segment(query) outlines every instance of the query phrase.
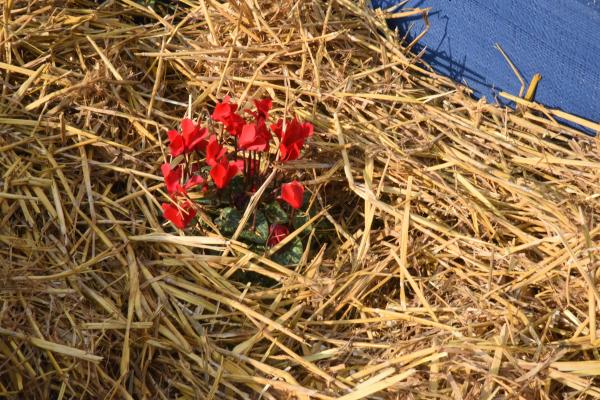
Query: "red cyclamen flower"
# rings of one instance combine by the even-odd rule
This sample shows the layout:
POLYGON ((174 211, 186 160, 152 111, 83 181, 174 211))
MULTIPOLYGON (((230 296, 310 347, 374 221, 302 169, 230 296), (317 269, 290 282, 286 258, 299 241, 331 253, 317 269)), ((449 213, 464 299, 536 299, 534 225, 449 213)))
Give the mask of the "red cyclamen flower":
POLYGON ((236 175, 239 171, 238 167, 235 162, 230 162, 224 157, 219 163, 212 167, 210 174, 217 188, 221 189, 227 186, 232 178, 236 175))
POLYGON ((272 224, 269 228, 269 234, 267 244, 269 247, 273 247, 279 243, 289 235, 289 229, 286 225, 276 224, 272 224))
POLYGON ((257 123, 244 125, 238 141, 239 148, 243 150, 254 151, 266 151, 269 145, 270 135, 265 123, 260 119, 257 123))
POLYGON ((182 132, 181 134, 176 130, 171 130, 167 132, 170 143, 170 150, 171 156, 176 157, 181 154, 204 149, 206 145, 205 137, 209 134, 207 128, 202 128, 190 119, 184 118, 181 123, 181 128, 182 132))
POLYGON ((215 109, 212 114, 212 119, 216 121, 224 123, 231 115, 236 112, 237 108, 237 104, 232 103, 230 102, 231 98, 230 96, 226 96, 221 103, 217 103, 215 109))
POLYGON ((260 116, 263 116, 265 119, 268 118, 268 114, 269 112, 272 108, 272 100, 269 98, 264 98, 260 100, 255 100, 254 103, 260 116))
POLYGON ((287 161, 294 160, 299 158, 302 146, 307 138, 313 135, 313 125, 307 122, 301 123, 295 118, 289 121, 288 121, 284 132, 283 129, 283 121, 279 120, 276 124, 271 124, 271 130, 280 138, 280 161, 287 161))
POLYGON ((203 191, 207 191, 207 184, 204 179, 200 176, 198 175, 194 175, 196 176, 193 176, 184 184, 182 188, 181 193, 187 193, 187 191, 196 186, 203 185, 203 191))
POLYGON ((182 167, 178 166, 174 169, 172 169, 169 163, 165 163, 161 166, 161 170, 163 174, 167 191, 171 196, 181 195, 185 195, 187 191, 194 187, 205 183, 203 178, 198 175, 192 177, 182 186, 180 182, 182 175, 182 167))
POLYGON ((257 121, 257 122, 261 120, 264 121, 269 118, 268 117, 269 112, 272 108, 272 100, 269 98, 264 98, 260 100, 254 100, 254 104, 256 108, 256 112, 247 110, 246 111, 253 115, 257 121))
POLYGON ((222 102, 217 104, 211 116, 213 120, 223 123, 228 132, 234 136, 238 136, 241 132, 242 128, 246 121, 239 115, 236 112, 238 105, 230 102, 230 97, 226 96, 222 102))
POLYGON ((293 209, 298 209, 302 206, 304 198, 304 187, 297 180, 291 181, 293 182, 283 184, 281 188, 281 199, 288 203, 293 209))
POLYGON ((184 229, 195 216, 196 215, 196 211, 191 201, 187 200, 177 206, 173 204, 169 203, 162 203, 163 216, 174 224, 178 229, 184 229))
POLYGON ((161 167, 162 174, 163 174, 166 187, 169 194, 173 194, 180 191, 180 182, 182 175, 182 169, 180 165, 174 169, 172 169, 169 163, 164 163, 161 167))
POLYGON ((226 153, 226 149, 218 143, 215 135, 212 135, 209 139, 206 148, 206 163, 210 166, 214 166, 224 157, 226 153))
POLYGON ((245 157, 247 158, 239 158, 233 162, 242 173, 250 177, 255 175, 260 169, 259 161, 251 158, 245 157))

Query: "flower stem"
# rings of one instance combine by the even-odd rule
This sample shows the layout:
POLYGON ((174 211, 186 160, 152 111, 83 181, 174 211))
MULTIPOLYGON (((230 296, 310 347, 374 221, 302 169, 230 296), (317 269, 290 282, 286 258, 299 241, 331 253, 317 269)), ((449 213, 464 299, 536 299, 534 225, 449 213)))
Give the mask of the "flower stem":
POLYGON ((251 189, 254 189, 255 185, 256 171, 256 165, 255 161, 256 157, 256 153, 257 152, 253 151, 251 153, 251 166, 250 170, 251 180, 251 189))
POLYGON ((257 154, 257 163, 256 174, 259 179, 261 175, 261 168, 262 156, 262 152, 261 152, 257 154))
POLYGON ((246 170, 245 173, 245 179, 248 190, 249 190, 250 186, 250 178, 251 180, 250 171, 250 156, 251 154, 248 150, 244 155, 244 161, 246 170))

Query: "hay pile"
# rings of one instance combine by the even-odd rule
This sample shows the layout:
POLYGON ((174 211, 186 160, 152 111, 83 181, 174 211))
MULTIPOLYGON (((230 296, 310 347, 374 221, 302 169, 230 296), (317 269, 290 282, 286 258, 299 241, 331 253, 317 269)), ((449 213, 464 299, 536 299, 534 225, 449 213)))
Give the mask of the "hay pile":
MULTIPOLYGON (((466 90, 431 72, 386 28, 384 18, 349 0, 315 1, 179 1, 177 7, 157 1, 154 11, 130 0, 109 1, 99 5, 86 1, 3 1, 0 65, 0 398, 234 399, 491 398, 555 399, 600 396, 597 314, 600 299, 597 287, 600 232, 600 155, 597 141, 555 121, 565 115, 522 100, 516 112, 470 99, 466 90), (227 94, 242 102, 268 95, 274 99, 276 116, 292 109, 315 124, 316 137, 310 144, 307 163, 296 165, 330 229, 326 236, 306 235, 310 249, 299 266, 281 266, 213 233, 202 237, 179 234, 160 217, 162 142, 185 112, 190 94, 197 117, 227 94), (233 279, 237 271, 249 271, 278 282, 268 287, 233 279)), ((598 124, 579 121, 599 131, 598 124)))

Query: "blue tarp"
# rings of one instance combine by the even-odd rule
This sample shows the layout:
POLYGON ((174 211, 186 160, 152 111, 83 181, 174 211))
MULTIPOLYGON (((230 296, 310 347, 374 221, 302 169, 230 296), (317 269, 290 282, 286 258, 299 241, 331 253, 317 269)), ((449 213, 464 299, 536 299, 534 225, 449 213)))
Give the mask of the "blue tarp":
MULTIPOLYGON (((536 72, 542 75, 535 98, 537 102, 575 114, 595 122, 600 122, 600 0, 409 0, 402 8, 430 8, 430 29, 419 45, 428 48, 423 58, 438 72, 466 84, 475 91, 476 97, 485 96, 491 101, 506 102, 496 94, 500 91, 518 94, 521 84, 503 56, 494 46, 498 43, 528 83, 536 72)), ((392 25, 413 37, 423 30, 422 17, 393 21, 392 25)), ((372 6, 385 8, 398 4, 401 0, 372 0, 372 6)))

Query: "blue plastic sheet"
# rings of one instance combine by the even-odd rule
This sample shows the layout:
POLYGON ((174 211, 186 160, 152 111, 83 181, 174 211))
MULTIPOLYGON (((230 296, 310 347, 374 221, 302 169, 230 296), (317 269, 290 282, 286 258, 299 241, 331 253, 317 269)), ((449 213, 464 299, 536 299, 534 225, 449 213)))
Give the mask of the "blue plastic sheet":
MULTIPOLYGON (((438 72, 468 85, 478 97, 486 96, 489 100, 507 104, 497 93, 502 91, 517 95, 521 85, 505 58, 494 46, 497 42, 515 65, 527 84, 536 72, 542 74, 542 80, 539 84, 535 100, 550 107, 557 108, 596 122, 600 122, 600 0, 409 0, 403 7, 431 8, 429 16, 431 26, 428 32, 418 45, 427 47, 424 59, 438 72)), ((421 16, 390 22, 411 37, 415 37, 424 27, 421 16)), ((385 8, 398 4, 401 0, 372 0, 372 6, 385 8)))

